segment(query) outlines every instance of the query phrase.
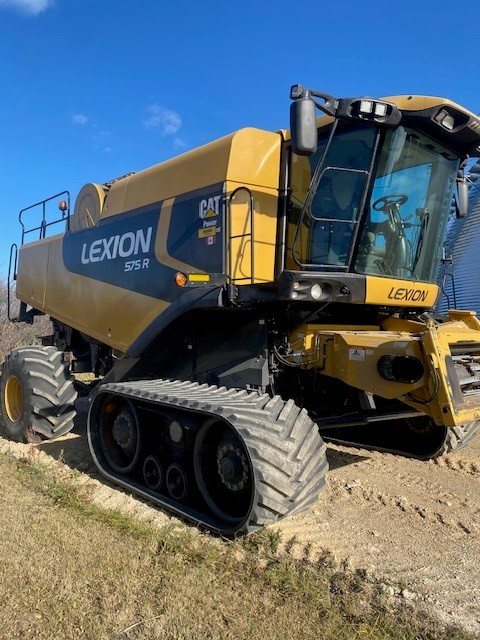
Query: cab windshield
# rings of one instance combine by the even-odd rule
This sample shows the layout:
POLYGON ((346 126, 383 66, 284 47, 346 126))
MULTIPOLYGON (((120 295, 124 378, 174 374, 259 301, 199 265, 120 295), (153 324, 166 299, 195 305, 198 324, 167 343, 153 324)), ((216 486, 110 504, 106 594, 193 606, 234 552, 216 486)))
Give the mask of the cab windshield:
POLYGON ((349 271, 361 274, 435 282, 445 226, 450 208, 459 160, 457 156, 431 139, 413 130, 402 127, 380 131, 376 127, 360 125, 354 127, 339 124, 330 135, 319 136, 319 146, 316 154, 308 158, 292 155, 289 239, 290 259, 298 267, 310 270, 349 271))

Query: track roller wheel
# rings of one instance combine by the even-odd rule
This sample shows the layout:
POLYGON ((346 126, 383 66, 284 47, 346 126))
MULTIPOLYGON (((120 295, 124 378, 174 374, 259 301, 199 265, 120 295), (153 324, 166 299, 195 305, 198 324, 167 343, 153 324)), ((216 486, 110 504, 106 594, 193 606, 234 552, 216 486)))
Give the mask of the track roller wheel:
POLYGON ((146 486, 153 491, 159 491, 163 482, 163 470, 160 462, 156 456, 150 455, 146 457, 143 466, 143 476, 146 486))
POLYGON ((184 500, 187 495, 188 487, 187 477, 183 468, 178 464, 174 463, 169 466, 166 473, 166 484, 169 495, 175 500, 180 501, 184 500))
POLYGON ((52 346, 30 346, 13 349, 7 356, 4 362, 0 384, 0 405, 3 425, 9 437, 19 442, 36 442, 42 439, 51 439, 64 435, 74 427, 73 420, 76 412, 74 406, 77 393, 74 388, 74 379, 69 370, 68 364, 64 360, 63 353, 52 346))
POLYGON ((394 427, 397 432, 397 436, 399 439, 398 446, 402 454, 401 442, 404 442, 405 452, 406 455, 425 460, 429 459, 433 459, 443 454, 446 449, 446 443, 448 436, 448 429, 443 426, 436 426, 428 416, 423 416, 418 418, 408 419, 398 425, 398 428, 394 427))

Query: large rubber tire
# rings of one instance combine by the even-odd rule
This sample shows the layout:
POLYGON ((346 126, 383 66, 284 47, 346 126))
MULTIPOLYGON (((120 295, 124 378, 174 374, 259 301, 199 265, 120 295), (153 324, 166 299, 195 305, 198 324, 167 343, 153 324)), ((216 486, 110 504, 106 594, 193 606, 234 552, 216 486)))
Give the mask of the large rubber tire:
POLYGON ((52 346, 30 346, 13 349, 4 361, 0 386, 0 405, 3 426, 11 439, 21 442, 34 442, 40 439, 52 439, 63 435, 71 430, 74 424, 73 420, 76 412, 74 405, 77 394, 73 384, 74 380, 64 359, 63 353, 52 346))

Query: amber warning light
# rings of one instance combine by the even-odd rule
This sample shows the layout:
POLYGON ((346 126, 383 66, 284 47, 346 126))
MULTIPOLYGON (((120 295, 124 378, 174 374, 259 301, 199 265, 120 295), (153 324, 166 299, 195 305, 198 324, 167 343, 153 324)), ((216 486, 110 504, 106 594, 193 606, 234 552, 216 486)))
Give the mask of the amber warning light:
POLYGON ((177 272, 175 276, 175 281, 178 286, 182 287, 186 285, 187 281, 187 277, 184 273, 180 272, 177 272))

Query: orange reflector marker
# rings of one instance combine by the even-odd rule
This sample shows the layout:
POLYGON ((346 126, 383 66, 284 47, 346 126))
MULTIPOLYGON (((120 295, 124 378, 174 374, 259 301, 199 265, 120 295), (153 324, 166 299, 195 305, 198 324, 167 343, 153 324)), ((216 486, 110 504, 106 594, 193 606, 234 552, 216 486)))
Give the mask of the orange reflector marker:
POLYGON ((175 281, 178 286, 182 287, 186 285, 187 281, 187 277, 184 273, 180 272, 177 272, 175 276, 175 281))
POLYGON ((61 200, 58 205, 59 209, 64 212, 65 211, 68 209, 68 206, 66 201, 65 200, 61 200))

